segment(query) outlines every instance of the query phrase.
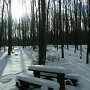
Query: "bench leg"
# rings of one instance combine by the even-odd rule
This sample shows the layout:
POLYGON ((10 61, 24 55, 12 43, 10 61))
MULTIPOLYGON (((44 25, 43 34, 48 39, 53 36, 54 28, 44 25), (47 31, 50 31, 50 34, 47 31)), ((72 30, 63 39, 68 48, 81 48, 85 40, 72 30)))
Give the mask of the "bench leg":
POLYGON ((17 81, 16 83, 16 87, 17 86, 19 90, 24 90, 29 88, 30 86, 30 84, 24 81, 20 80, 19 81, 21 85, 20 87, 17 81))
POLYGON ((41 78, 40 77, 40 72, 39 71, 35 71, 33 72, 34 76, 35 77, 41 78))
POLYGON ((65 90, 65 84, 64 77, 65 79, 65 74, 58 74, 57 76, 57 80, 60 85, 60 90, 65 90))
POLYGON ((47 89, 50 90, 54 90, 51 88, 47 89))

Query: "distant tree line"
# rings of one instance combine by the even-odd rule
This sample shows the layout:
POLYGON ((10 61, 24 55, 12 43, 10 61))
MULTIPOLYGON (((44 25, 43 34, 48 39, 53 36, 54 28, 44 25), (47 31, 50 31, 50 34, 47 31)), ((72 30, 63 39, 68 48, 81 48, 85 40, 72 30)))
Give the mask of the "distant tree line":
MULTIPOLYGON (((35 42, 35 45, 38 45, 38 39, 37 41, 38 35, 34 38, 36 38, 36 41, 34 42, 33 41, 32 39, 31 41, 32 38, 25 36, 23 41, 22 37, 20 40, 20 38, 16 36, 12 38, 13 46, 33 46, 33 42, 34 44, 35 42)), ((67 44, 66 36, 66 32, 63 32, 64 36, 64 42, 63 40, 64 45, 68 45, 66 44, 71 45, 75 45, 74 36, 73 37, 74 33, 73 35, 74 32, 73 31, 69 33, 68 36, 68 42, 67 44)), ((49 31, 47 32, 48 34, 47 33, 48 37, 46 37, 47 40, 46 43, 48 45, 52 44, 55 45, 53 44, 57 45, 55 44, 61 45, 61 41, 58 42, 54 41, 56 42, 53 41, 54 35, 52 32, 53 31, 49 31)), ((82 44, 83 45, 87 45, 87 39, 86 41, 87 37, 86 39, 87 36, 85 34, 86 32, 85 31, 81 31, 82 34, 81 35, 82 36, 80 40, 79 38, 78 45, 82 44)), ((2 44, 6 46, 8 45, 8 39, 3 39, 3 41, 5 40, 6 41, 5 44, 3 43, 2 44)), ((80 38, 80 33, 78 33, 79 37, 80 38)), ((61 35, 57 36, 60 37, 60 36, 61 35)), ((87 32, 88 34, 88 31, 87 32)), ((60 40, 60 39, 59 38, 59 40, 60 40)))

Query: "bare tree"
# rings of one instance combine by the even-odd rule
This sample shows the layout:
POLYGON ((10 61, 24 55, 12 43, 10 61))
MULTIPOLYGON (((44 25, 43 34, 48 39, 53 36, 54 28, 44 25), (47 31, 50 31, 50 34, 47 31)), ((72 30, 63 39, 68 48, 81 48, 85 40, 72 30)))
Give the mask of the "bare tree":
POLYGON ((82 38, 81 34, 82 36, 81 31, 81 14, 82 6, 82 2, 83 1, 79 0, 79 23, 80 35, 80 42, 79 40, 80 44, 80 59, 82 59, 82 43, 81 45, 82 41, 81 38, 82 38))
POLYGON ((2 40, 4 28, 4 19, 3 21, 4 13, 4 0, 3 0, 2 13, 2 19, 1 23, 0 36, 0 48, 1 50, 2 40))
POLYGON ((88 36, 87 49, 87 53, 86 64, 90 63, 89 62, 89 58, 90 50, 90 0, 88 0, 89 9, 88 14, 88 24, 89 22, 88 26, 89 30, 88 32, 88 36))
MULTIPOLYGON (((39 23, 41 26, 39 27, 39 63, 41 65, 41 64, 45 64, 45 60, 46 60, 46 43, 45 43, 45 23, 46 23, 46 13, 45 13, 45 8, 46 8, 45 0, 39 0, 39 5, 40 5, 40 1, 41 1, 41 17, 39 17, 39 21, 40 23, 39 23), (41 18, 41 19, 40 19, 41 18)), ((40 6, 39 6, 40 7, 40 6)), ((40 8, 39 9, 40 9, 40 8)), ((40 13, 39 13, 40 14, 40 13)))
POLYGON ((68 43, 69 39, 69 37, 68 39, 69 35, 69 29, 68 31, 69 27, 69 23, 68 16, 68 10, 67 12, 68 8, 68 4, 67 0, 66 0, 65 7, 65 11, 66 23, 66 38, 67 50, 69 49, 69 45, 68 47, 69 41, 68 43))
POLYGON ((10 55, 12 50, 12 19, 11 6, 11 0, 8 1, 9 6, 8 17, 8 55, 10 55))
POLYGON ((59 24, 60 34, 61 46, 62 58, 64 58, 64 51, 63 46, 64 48, 63 41, 63 34, 62 29, 62 25, 61 20, 62 22, 61 17, 61 0, 59 0, 59 24))
POLYGON ((74 8, 75 20, 75 27, 74 31, 75 31, 74 35, 75 47, 75 53, 76 51, 77 49, 78 51, 78 26, 77 28, 78 24, 77 14, 78 8, 77 10, 78 4, 78 0, 74 0, 74 8))

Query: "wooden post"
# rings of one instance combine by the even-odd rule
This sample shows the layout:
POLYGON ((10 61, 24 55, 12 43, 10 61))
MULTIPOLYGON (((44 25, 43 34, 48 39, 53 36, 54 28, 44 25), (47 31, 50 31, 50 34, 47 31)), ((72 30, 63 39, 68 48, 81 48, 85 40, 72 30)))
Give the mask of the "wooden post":
POLYGON ((34 77, 39 77, 40 79, 40 72, 38 71, 33 71, 34 75, 34 77))
POLYGON ((65 81, 64 83, 65 78, 65 74, 63 73, 57 75, 57 80, 60 85, 60 90, 65 90, 65 81))

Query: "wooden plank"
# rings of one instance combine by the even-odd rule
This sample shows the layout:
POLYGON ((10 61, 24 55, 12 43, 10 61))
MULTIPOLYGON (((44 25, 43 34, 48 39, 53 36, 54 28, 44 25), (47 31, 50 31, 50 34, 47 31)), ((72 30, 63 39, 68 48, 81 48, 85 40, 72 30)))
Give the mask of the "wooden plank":
MULTIPOLYGON (((47 86, 48 88, 52 88, 54 90, 59 90, 60 86, 58 82, 53 81, 39 78, 31 76, 25 75, 20 75, 16 77, 16 82, 20 82, 18 85, 21 87, 19 88, 25 88, 29 87, 29 85, 42 86, 47 86), (25 85, 26 85, 26 86, 25 87, 25 85)), ((23 90, 24 89, 22 89, 22 90, 23 90)))

